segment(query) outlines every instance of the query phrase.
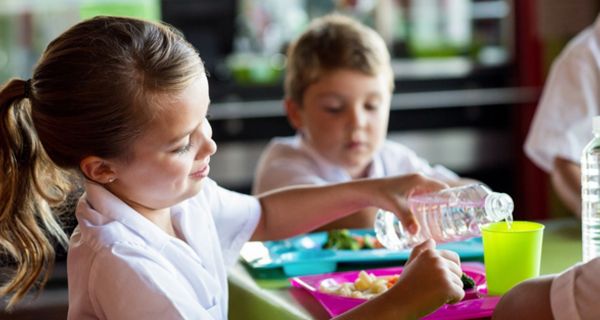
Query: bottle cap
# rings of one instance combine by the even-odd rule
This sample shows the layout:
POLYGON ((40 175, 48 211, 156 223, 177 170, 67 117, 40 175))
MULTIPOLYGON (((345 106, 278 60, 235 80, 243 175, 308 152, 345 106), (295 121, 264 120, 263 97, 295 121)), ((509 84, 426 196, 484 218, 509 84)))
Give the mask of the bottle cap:
POLYGON ((486 213, 488 213, 490 218, 494 221, 499 221, 511 216, 514 208, 514 204, 512 198, 508 194, 504 193, 493 192, 486 197, 484 205, 486 213))
POLYGON ((594 116, 592 120, 592 132, 595 134, 600 134, 600 116, 594 116))

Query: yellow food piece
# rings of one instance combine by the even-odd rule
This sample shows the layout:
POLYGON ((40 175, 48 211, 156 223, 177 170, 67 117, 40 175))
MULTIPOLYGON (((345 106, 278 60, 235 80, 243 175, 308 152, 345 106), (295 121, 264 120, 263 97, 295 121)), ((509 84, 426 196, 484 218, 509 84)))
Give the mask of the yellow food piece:
POLYGON ((359 273, 354 283, 350 282, 343 283, 335 286, 327 286, 323 285, 328 281, 331 282, 332 279, 327 279, 321 282, 318 290, 325 293, 348 297, 364 299, 369 299, 384 292, 396 282, 398 278, 398 275, 391 275, 378 277, 363 270, 359 272, 359 273))

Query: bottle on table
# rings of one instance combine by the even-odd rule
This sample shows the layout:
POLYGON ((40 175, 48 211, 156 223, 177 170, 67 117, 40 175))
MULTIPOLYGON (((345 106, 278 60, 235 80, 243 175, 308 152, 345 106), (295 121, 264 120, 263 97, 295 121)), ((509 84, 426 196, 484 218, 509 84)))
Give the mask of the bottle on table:
POLYGON ((404 229, 401 223, 393 213, 382 210, 378 210, 374 226, 376 235, 379 242, 388 249, 402 250, 411 248, 430 238, 434 239, 437 243, 441 243, 464 240, 482 235, 479 227, 487 223, 506 220, 509 224, 512 220, 513 204, 512 198, 504 193, 493 192, 487 187, 481 184, 473 184, 465 186, 445 189, 437 192, 411 196, 408 201, 411 209, 418 221, 420 226, 419 232, 413 235, 404 229))
POLYGON ((594 136, 591 141, 587 144, 582 153, 581 164, 581 183, 582 187, 581 191, 582 207, 582 233, 583 261, 586 262, 600 255, 600 157, 600 115, 593 118, 592 131, 594 136))

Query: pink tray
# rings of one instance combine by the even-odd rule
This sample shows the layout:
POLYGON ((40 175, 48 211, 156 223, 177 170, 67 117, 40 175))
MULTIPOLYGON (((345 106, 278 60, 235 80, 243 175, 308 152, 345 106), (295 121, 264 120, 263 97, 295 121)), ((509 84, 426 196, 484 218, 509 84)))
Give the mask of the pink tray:
MULTIPOLYGON (((438 319, 453 320, 478 318, 491 316, 495 307, 499 300, 500 296, 486 296, 487 292, 483 265, 479 263, 462 263, 462 270, 476 281, 476 288, 467 290, 463 300, 454 304, 446 304, 422 319, 438 319)), ((318 289, 321 282, 326 279, 335 279, 338 283, 349 282, 354 282, 358 276, 359 271, 350 271, 346 272, 341 272, 295 277, 289 280, 293 286, 308 290, 320 303, 331 316, 336 316, 349 310, 365 302, 365 299, 343 297, 325 293, 319 292, 318 289)), ((366 271, 377 276, 400 274, 404 268, 400 267, 391 267, 393 268, 371 269, 366 271)))

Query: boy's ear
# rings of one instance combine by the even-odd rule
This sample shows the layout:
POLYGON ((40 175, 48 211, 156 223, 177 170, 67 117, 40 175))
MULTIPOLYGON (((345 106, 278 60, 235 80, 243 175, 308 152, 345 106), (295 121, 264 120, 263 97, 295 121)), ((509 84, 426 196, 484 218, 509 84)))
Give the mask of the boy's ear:
POLYGON ((298 130, 302 128, 303 126, 302 122, 301 111, 300 110, 301 106, 290 98, 286 98, 284 102, 286 110, 288 120, 294 129, 298 130))
POLYGON ((85 176, 89 179, 93 181, 101 184, 105 184, 113 182, 116 178, 116 171, 113 166, 110 162, 104 159, 94 156, 89 156, 80 161, 80 169, 85 176))

